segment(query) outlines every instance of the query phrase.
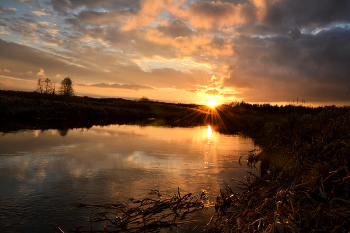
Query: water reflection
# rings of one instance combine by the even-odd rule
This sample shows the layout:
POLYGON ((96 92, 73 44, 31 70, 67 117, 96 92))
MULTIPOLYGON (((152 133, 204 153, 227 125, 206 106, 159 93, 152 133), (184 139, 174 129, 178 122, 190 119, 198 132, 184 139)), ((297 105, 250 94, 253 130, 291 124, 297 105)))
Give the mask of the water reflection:
POLYGON ((106 127, 93 127, 89 129, 77 129, 71 130, 62 137, 62 130, 34 131, 25 131, 0 137, 0 186, 5 188, 0 189, 0 219, 4 220, 0 227, 0 232, 10 232, 10 228, 20 232, 48 232, 53 230, 48 226, 43 224, 53 217, 66 229, 85 224, 92 212, 72 209, 71 202, 98 203, 124 202, 131 197, 141 197, 146 195, 150 189, 158 189, 162 194, 171 195, 178 187, 184 192, 198 193, 202 190, 208 190, 212 203, 218 193, 223 181, 230 182, 231 178, 239 179, 246 175, 247 167, 238 165, 239 156, 247 155, 249 151, 255 148, 251 140, 237 136, 228 136, 212 131, 211 127, 182 128, 144 127, 125 125, 113 125, 106 127))
POLYGON ((208 136, 208 138, 209 140, 212 134, 212 131, 211 126, 208 126, 207 134, 208 136))
POLYGON ((68 134, 69 129, 67 128, 63 129, 58 129, 57 131, 59 132, 60 136, 64 137, 65 136, 68 134))

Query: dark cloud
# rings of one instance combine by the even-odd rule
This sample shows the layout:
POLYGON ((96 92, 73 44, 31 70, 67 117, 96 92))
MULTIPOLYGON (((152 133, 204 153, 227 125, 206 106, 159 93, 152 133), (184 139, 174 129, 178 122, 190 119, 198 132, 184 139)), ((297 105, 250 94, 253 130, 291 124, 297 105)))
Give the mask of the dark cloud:
POLYGON ((242 95, 250 95, 249 100, 262 98, 277 99, 284 101, 291 98, 292 94, 307 97, 308 100, 319 101, 350 100, 349 92, 350 80, 349 76, 350 68, 350 30, 336 27, 327 30, 323 30, 314 35, 310 34, 301 34, 299 30, 295 29, 290 33, 291 37, 283 36, 256 39, 241 38, 235 39, 236 45, 235 50, 238 54, 238 60, 230 66, 230 73, 229 78, 225 80, 225 86, 231 86, 243 90, 242 95), (257 44, 262 45, 257 48, 257 44), (240 44, 244 45, 243 49, 240 44))
POLYGON ((103 12, 91 10, 85 10, 80 12, 76 15, 74 15, 74 18, 67 18, 65 21, 70 24, 74 26, 80 26, 89 25, 89 26, 96 25, 94 26, 99 25, 98 26, 102 24, 106 25, 113 25, 113 27, 120 26, 118 27, 122 26, 122 25, 120 21, 123 17, 130 15, 130 12, 124 10, 116 12, 108 11, 103 12))
POLYGON ((37 21, 31 18, 21 17, 8 17, 4 19, 6 20, 6 21, 12 24, 24 24, 37 23, 37 21))
POLYGON ((54 10, 61 13, 68 13, 68 11, 71 11, 81 7, 85 7, 90 10, 95 9, 100 9, 116 11, 125 11, 134 12, 139 10, 140 8, 140 0, 120 0, 116 1, 112 0, 51 0, 51 6, 52 4, 54 10))
POLYGON ((191 11, 196 14, 200 15, 204 17, 209 17, 218 18, 227 17, 228 14, 231 13, 231 8, 227 8, 232 4, 224 4, 226 3, 220 4, 215 4, 220 2, 212 2, 214 1, 209 2, 203 1, 205 2, 197 1, 191 5, 191 11))
POLYGON ((0 6, 0 15, 5 13, 6 14, 15 14, 16 12, 16 8, 3 6, 0 6))
POLYGON ((164 33, 165 36, 168 36, 173 38, 181 36, 182 37, 188 37, 192 35, 193 35, 194 32, 184 23, 180 21, 172 21, 168 24, 170 25, 158 27, 158 29, 159 31, 164 33))
POLYGON ((277 27, 277 28, 281 26, 290 28, 296 26, 305 28, 310 29, 317 27, 325 27, 331 25, 335 23, 345 23, 349 22, 350 18, 349 11, 350 13, 350 2, 347 0, 332 1, 328 0, 315 0, 303 1, 286 0, 282 1, 276 1, 268 5, 265 17, 263 21, 267 26, 277 27))

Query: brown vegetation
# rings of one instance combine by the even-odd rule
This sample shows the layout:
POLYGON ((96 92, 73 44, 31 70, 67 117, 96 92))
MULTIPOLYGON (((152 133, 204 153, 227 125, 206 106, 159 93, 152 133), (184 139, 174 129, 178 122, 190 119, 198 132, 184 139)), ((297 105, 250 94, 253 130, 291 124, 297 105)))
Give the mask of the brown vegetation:
POLYGON ((53 218, 55 229, 62 233, 67 232, 126 232, 159 232, 160 229, 165 228, 179 228, 185 221, 186 215, 203 209, 206 207, 205 203, 207 200, 207 193, 204 191, 198 195, 189 194, 181 195, 179 188, 176 193, 171 197, 165 198, 160 194, 158 190, 151 190, 149 194, 154 197, 149 197, 138 200, 131 199, 129 205, 119 204, 93 205, 78 203, 75 205, 80 208, 94 208, 94 210, 90 220, 91 223, 98 223, 102 222, 104 225, 103 230, 91 230, 85 231, 76 229, 74 230, 62 230, 53 218))
MULTIPOLYGON (((224 232, 348 232, 350 228, 350 155, 350 112, 348 107, 341 108, 332 106, 324 108, 321 112, 310 114, 299 114, 295 113, 277 118, 272 117, 259 127, 255 127, 255 132, 247 131, 263 149, 259 157, 264 162, 268 161, 269 167, 262 177, 251 176, 247 181, 241 184, 242 193, 234 193, 229 187, 217 197, 216 206, 217 213, 213 225, 213 231, 224 232)), ((254 119, 249 122, 254 126, 254 119)))

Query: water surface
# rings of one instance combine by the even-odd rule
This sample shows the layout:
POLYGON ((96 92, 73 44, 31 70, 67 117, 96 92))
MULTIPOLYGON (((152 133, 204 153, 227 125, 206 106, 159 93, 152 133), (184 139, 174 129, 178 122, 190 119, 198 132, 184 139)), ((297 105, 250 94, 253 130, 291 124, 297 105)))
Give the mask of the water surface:
MULTIPOLYGON (((207 190, 212 204, 224 182, 230 183, 231 178, 242 179, 250 168, 237 162, 241 156, 245 160, 249 151, 257 148, 250 139, 239 136, 229 136, 212 131, 210 127, 176 128, 124 125, 112 125, 104 127, 96 126, 89 129, 59 130, 48 130, 44 131, 36 130, 24 131, 2 135, 0 141, 0 232, 53 232, 53 223, 48 221, 54 217, 61 228, 66 229, 73 229, 77 226, 82 225, 89 226, 88 221, 92 210, 78 209, 71 204, 77 202, 93 204, 99 204, 125 202, 130 198, 138 198, 146 196, 150 190, 158 190, 165 195, 172 195, 179 188, 184 194, 190 192, 198 194, 203 190, 207 190)), ((196 217, 206 220, 214 213, 212 208, 196 217)), ((198 231, 203 229, 198 227, 198 231)))

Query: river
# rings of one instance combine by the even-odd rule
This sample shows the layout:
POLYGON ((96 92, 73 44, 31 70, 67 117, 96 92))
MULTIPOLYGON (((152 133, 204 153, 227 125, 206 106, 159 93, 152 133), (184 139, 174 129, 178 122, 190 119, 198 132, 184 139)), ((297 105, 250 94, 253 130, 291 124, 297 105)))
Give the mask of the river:
POLYGON ((147 196, 150 190, 159 190, 161 194, 172 195, 179 188, 181 192, 199 194, 203 189, 209 193, 209 209, 196 214, 194 222, 182 228, 184 232, 205 231, 205 224, 214 212, 215 197, 226 182, 230 184, 232 178, 245 179, 248 171, 258 172, 256 169, 248 167, 245 162, 249 151, 257 148, 251 139, 236 135, 226 135, 218 133, 209 126, 204 127, 178 128, 130 125, 110 125, 105 127, 95 126, 88 129, 44 130, 30 130, 1 134, 0 139, 0 232, 54 232, 53 217, 62 229, 73 229, 77 226, 86 226, 82 229, 90 229, 89 219, 91 214, 91 209, 77 208, 72 203, 104 204, 109 203, 127 203, 129 199, 147 196), (238 163, 241 156, 242 164, 238 163))

